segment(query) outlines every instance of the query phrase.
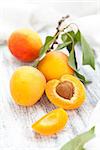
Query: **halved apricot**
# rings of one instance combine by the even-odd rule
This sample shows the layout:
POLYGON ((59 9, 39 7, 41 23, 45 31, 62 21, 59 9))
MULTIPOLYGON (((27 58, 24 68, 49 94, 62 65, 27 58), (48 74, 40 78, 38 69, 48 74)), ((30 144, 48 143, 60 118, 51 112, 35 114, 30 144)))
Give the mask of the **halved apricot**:
POLYGON ((51 135, 56 133, 62 129, 63 129, 68 119, 68 115, 67 115, 66 111, 65 111, 61 108, 57 108, 59 109, 56 109, 50 112, 44 116, 32 125, 33 130, 38 133, 44 135, 51 135))
POLYGON ((57 106, 68 110, 73 109, 75 109, 81 106, 84 101, 86 97, 86 94, 84 86, 81 81, 77 78, 71 75, 63 75, 60 80, 56 80, 56 79, 49 81, 47 83, 45 91, 48 98, 51 102, 57 106))

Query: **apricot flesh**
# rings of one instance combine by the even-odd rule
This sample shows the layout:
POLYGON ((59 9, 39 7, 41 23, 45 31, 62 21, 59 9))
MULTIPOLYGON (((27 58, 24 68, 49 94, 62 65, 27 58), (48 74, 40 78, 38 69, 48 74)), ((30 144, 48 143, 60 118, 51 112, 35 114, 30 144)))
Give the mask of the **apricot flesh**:
POLYGON ((13 55, 14 56, 21 61, 26 62, 30 62, 35 60, 39 55, 40 49, 42 46, 42 41, 38 33, 36 32, 31 31, 33 30, 27 29, 19 29, 15 31, 10 35, 10 36, 8 40, 8 45, 9 49, 13 55))
POLYGON ((46 85, 46 81, 44 75, 38 70, 37 69, 30 66, 22 66, 24 67, 19 67, 13 74, 10 81, 10 91, 14 101, 19 105, 24 106, 30 106, 36 103, 41 97, 44 92, 44 90, 46 85))
POLYGON ((62 52, 54 51, 50 51, 52 52, 48 52, 44 58, 40 61, 37 67, 44 75, 47 81, 53 79, 59 79, 62 75, 67 74, 73 74, 74 72, 72 68, 68 65, 68 56, 62 52))
POLYGON ((68 75, 63 75, 60 80, 53 79, 53 80, 48 81, 46 87, 45 91, 48 98, 53 104, 59 107, 66 109, 66 110, 75 109, 81 106, 85 100, 86 96, 86 94, 84 86, 80 80, 77 80, 79 79, 71 75, 66 74, 68 75), (59 88, 59 85, 65 83, 65 82, 69 82, 72 84, 68 85, 69 84, 62 85, 62 88, 60 85, 59 92, 57 90, 57 85, 59 88))
POLYGON ((58 132, 62 129, 63 129, 65 125, 68 120, 68 114, 61 108, 57 108, 59 109, 56 109, 50 112, 41 118, 32 125, 32 129, 36 132, 43 135, 50 135, 54 134, 58 132))

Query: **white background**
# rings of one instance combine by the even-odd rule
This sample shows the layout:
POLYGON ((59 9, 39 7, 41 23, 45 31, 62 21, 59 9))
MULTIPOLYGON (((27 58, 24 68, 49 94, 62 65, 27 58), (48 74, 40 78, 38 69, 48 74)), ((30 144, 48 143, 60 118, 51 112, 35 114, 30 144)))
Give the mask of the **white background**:
POLYGON ((28 4, 32 6, 36 5, 40 5, 41 3, 42 8, 44 9, 47 7, 45 6, 50 7, 51 7, 60 13, 67 14, 69 13, 70 14, 78 17, 83 16, 89 15, 96 14, 100 12, 100 0, 4 0, 0 0, 0 7, 5 6, 13 6, 11 5, 19 6, 23 8, 24 6, 24 4, 28 4))

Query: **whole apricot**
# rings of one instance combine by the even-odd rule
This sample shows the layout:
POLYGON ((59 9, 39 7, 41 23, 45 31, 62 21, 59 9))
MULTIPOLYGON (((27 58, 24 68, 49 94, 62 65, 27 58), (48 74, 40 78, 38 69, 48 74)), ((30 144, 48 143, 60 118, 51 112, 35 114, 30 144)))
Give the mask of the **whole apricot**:
POLYGON ((75 109, 81 106, 85 100, 86 96, 86 94, 84 86, 80 80, 72 75, 65 74, 67 75, 63 75, 60 80, 55 79, 48 81, 45 89, 46 94, 49 100, 54 104, 59 107, 66 109, 66 110, 75 109))
POLYGON ((30 66, 22 66, 24 67, 19 67, 13 74, 10 81, 10 88, 11 94, 15 102, 20 105, 25 106, 30 106, 36 103, 41 97, 43 93, 45 88, 46 82, 44 75, 37 69, 30 66))
POLYGON ((73 74, 74 72, 72 68, 68 65, 68 56, 62 52, 54 51, 50 51, 52 52, 48 52, 44 58, 40 61, 37 67, 44 75, 47 81, 53 79, 59 79, 62 75, 67 74, 73 74))
POLYGON ((8 42, 8 46, 10 50, 13 55, 14 56, 21 61, 26 62, 34 61, 39 55, 40 49, 42 46, 42 42, 40 37, 38 33, 36 32, 31 31, 33 30, 27 29, 18 29, 20 30, 15 30, 17 31, 13 32, 9 38, 8 42))

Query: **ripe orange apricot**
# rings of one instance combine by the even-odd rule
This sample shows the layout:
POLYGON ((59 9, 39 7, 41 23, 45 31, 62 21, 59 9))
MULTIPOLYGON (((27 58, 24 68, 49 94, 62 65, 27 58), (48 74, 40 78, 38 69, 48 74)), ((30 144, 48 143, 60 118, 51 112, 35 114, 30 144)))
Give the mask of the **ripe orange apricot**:
POLYGON ((61 108, 57 108, 59 109, 56 109, 50 112, 44 116, 32 125, 33 130, 38 133, 44 135, 51 135, 58 132, 59 131, 64 128, 65 125, 68 120, 68 116, 66 112, 67 111, 65 111, 61 108))
POLYGON ((45 91, 48 98, 52 103, 59 107, 66 109, 66 110, 75 109, 81 106, 84 101, 86 97, 85 89, 84 86, 79 79, 71 75, 66 74, 68 75, 63 75, 60 80, 56 80, 56 79, 49 81, 47 83, 45 91))
POLYGON ((8 42, 8 46, 11 52, 15 57, 21 61, 25 62, 29 62, 35 60, 39 55, 40 49, 42 46, 42 42, 40 37, 38 33, 36 32, 31 31, 33 30, 27 29, 20 29, 18 30, 17 30, 11 34, 11 36, 9 38, 8 42))
POLYGON ((36 103, 41 97, 44 91, 46 85, 46 81, 44 75, 38 70, 37 69, 30 66, 22 66, 24 67, 19 67, 14 73, 11 78, 10 83, 10 88, 11 94, 15 102, 20 105, 25 106, 30 106, 36 103))
POLYGON ((42 59, 38 65, 38 69, 43 73, 47 81, 53 79, 59 79, 62 75, 67 74, 73 74, 74 72, 72 69, 68 64, 68 59, 67 55, 62 52, 54 51, 50 51, 52 52, 48 52, 44 58, 42 59))

